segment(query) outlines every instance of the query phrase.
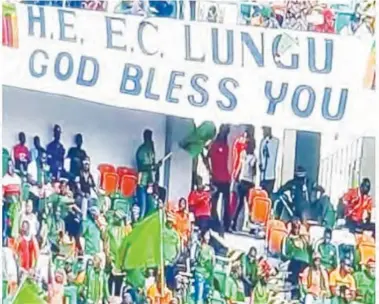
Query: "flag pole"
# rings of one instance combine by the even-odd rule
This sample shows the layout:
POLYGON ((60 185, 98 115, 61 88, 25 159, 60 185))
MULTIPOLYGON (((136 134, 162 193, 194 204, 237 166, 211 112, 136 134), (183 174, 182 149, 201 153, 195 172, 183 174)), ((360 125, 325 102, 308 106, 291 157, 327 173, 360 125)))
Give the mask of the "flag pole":
POLYGON ((161 279, 161 283, 162 289, 161 293, 163 294, 165 289, 165 283, 164 268, 164 264, 163 241, 163 226, 164 222, 163 213, 163 207, 162 205, 159 209, 160 225, 160 257, 161 279))

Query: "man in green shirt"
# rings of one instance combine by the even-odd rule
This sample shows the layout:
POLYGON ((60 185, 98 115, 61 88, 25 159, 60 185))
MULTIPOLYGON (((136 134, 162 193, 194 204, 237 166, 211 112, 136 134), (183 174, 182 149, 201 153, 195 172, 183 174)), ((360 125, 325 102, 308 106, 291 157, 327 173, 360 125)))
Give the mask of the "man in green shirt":
POLYGON ((155 150, 154 143, 152 137, 153 134, 151 130, 146 129, 143 134, 143 138, 144 142, 139 147, 136 154, 136 160, 138 172, 138 177, 137 198, 140 208, 140 214, 142 219, 145 215, 147 203, 148 190, 154 182, 154 172, 160 167, 161 163, 156 164, 155 159, 155 150))
POLYGON ((206 302, 212 287, 213 279, 213 272, 215 264, 215 253, 213 248, 209 245, 210 237, 210 232, 207 230, 201 232, 200 237, 200 243, 196 245, 195 254, 195 258, 194 265, 195 263, 194 275, 195 279, 194 284, 194 300, 195 304, 201 304, 206 302))
POLYGON ((83 221, 82 226, 82 235, 85 241, 84 255, 88 255, 93 256, 96 254, 100 253, 101 241, 102 243, 101 236, 101 231, 96 221, 99 215, 99 211, 96 206, 92 206, 89 211, 89 216, 83 221))
POLYGON ((321 265, 325 267, 325 268, 328 272, 329 273, 337 267, 337 248, 331 243, 332 235, 332 231, 330 228, 326 228, 324 232, 323 241, 317 246, 316 251, 320 254, 321 258, 321 265))
POLYGON ((375 304, 375 260, 370 259, 361 271, 357 272, 353 274, 357 287, 357 295, 355 300, 360 303, 369 304, 375 304))
POLYGON ((242 272, 242 278, 244 285, 245 296, 250 296, 252 291, 256 284, 258 280, 258 268, 257 255, 257 251, 255 247, 251 247, 248 253, 249 254, 243 254, 241 258, 242 272))
POLYGON ((5 175, 8 171, 8 162, 10 158, 10 154, 8 150, 5 148, 3 148, 2 151, 2 176, 6 176, 5 175))
POLYGON ((167 215, 166 223, 163 229, 163 251, 165 263, 165 272, 167 284, 170 289, 175 288, 175 265, 179 257, 180 251, 180 238, 178 234, 173 227, 175 223, 175 214, 168 212, 167 215))

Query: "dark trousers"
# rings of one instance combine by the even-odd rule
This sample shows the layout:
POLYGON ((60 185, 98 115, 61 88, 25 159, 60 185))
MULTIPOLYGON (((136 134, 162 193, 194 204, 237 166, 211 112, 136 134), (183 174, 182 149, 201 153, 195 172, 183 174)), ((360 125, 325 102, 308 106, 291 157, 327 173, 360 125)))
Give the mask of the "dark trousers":
POLYGON ((267 192, 269 197, 273 196, 272 195, 275 183, 275 179, 271 180, 262 180, 260 183, 260 187, 267 192))
POLYGON ((115 275, 112 273, 111 272, 108 282, 108 289, 110 294, 112 295, 113 290, 114 291, 114 295, 112 296, 116 296, 119 297, 121 294, 121 290, 123 282, 124 276, 125 275, 115 275))
POLYGON ((211 218, 208 216, 200 216, 196 218, 195 219, 195 224, 199 229, 201 231, 206 231, 210 229, 211 222, 211 218))
POLYGON ((290 272, 290 273, 287 279, 290 284, 291 282, 292 287, 297 287, 291 291, 291 298, 294 299, 299 299, 300 297, 299 282, 299 276, 302 271, 308 266, 308 264, 302 261, 300 261, 292 259, 289 264, 288 267, 288 272, 290 272))
POLYGON ((223 233, 225 230, 228 231, 230 227, 230 223, 231 219, 229 212, 230 188, 230 182, 213 182, 213 186, 217 189, 212 196, 212 206, 211 211, 212 219, 214 223, 214 229, 220 233, 223 233), (223 202, 221 210, 221 215, 222 223, 220 220, 217 210, 217 206, 219 198, 222 193, 223 198, 223 202))
POLYGON ((236 229, 239 216, 244 209, 245 205, 245 199, 248 200, 249 193, 250 189, 254 187, 254 183, 246 181, 241 181, 238 186, 238 203, 235 214, 234 213, 233 224, 233 229, 236 229))

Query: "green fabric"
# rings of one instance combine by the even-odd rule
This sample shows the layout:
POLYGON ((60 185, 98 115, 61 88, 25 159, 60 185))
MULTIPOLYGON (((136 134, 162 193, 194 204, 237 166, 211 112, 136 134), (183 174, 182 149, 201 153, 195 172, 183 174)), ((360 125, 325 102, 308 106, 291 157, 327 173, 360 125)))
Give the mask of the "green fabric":
POLYGON ((44 184, 45 185, 51 182, 51 176, 50 172, 46 169, 42 169, 38 163, 37 166, 37 184, 40 185, 44 184))
POLYGON ((112 260, 113 266, 114 266, 116 270, 120 271, 122 267, 123 260, 120 254, 120 249, 124 239, 126 238, 125 230, 125 226, 124 225, 120 226, 112 224, 108 224, 107 229, 107 234, 109 245, 110 255, 112 260))
POLYGON ((83 232, 82 234, 85 240, 85 246, 84 251, 86 255, 92 255, 92 256, 100 252, 101 236, 101 232, 99 228, 96 224, 91 218, 87 218, 87 219, 83 221, 83 232))
POLYGON ((108 287, 106 283, 107 282, 106 277, 103 271, 95 269, 90 269, 86 275, 85 288, 86 288, 85 297, 87 301, 89 300, 93 302, 94 303, 99 303, 103 298, 106 299, 107 297, 107 291, 108 287))
POLYGON ((256 260, 251 261, 246 253, 241 257, 241 263, 244 277, 246 277, 251 282, 254 287, 258 279, 258 264, 256 260))
POLYGON ((195 272, 196 272, 202 275, 205 279, 209 279, 213 276, 214 262, 214 255, 215 257, 214 249, 210 246, 206 244, 202 244, 198 250, 199 250, 196 260, 195 272))
POLYGON ((310 261, 310 250, 309 245, 305 243, 306 242, 302 240, 303 244, 304 244, 303 248, 300 248, 294 245, 294 239, 290 237, 287 237, 285 241, 285 249, 284 256, 289 260, 293 259, 307 263, 311 262, 310 261))
POLYGON ((123 269, 129 270, 130 269, 156 267, 160 265, 161 251, 161 225, 160 212, 156 212, 156 213, 147 217, 133 227, 132 231, 124 240, 120 250, 120 255, 124 262, 123 265, 123 269))
POLYGON ((216 283, 214 284, 216 289, 223 295, 225 295, 226 288, 227 282, 226 284, 227 278, 227 276, 225 272, 215 270, 213 276, 214 274, 214 281, 218 283, 216 283), (217 285, 218 287, 218 288, 216 287, 217 285))
POLYGON ((8 213, 8 215, 11 221, 11 230, 10 235, 12 238, 16 238, 19 236, 19 232, 21 216, 21 204, 20 199, 18 196, 12 195, 14 196, 9 196, 6 198, 9 204, 8 213))
MULTIPOLYGON (((7 149, 3 148, 2 153, 2 176, 5 176, 8 170, 8 162, 10 158, 10 154, 7 149)), ((4 5, 3 3, 3 7, 4 9, 4 5)))
POLYGON ((337 248, 332 244, 327 244, 321 243, 318 247, 318 252, 320 253, 321 257, 321 263, 326 269, 328 271, 334 270, 337 266, 337 248))
POLYGON ((269 299, 269 292, 267 286, 263 286, 259 281, 253 291, 253 294, 254 304, 267 304, 269 299))
POLYGON ((63 220, 59 218, 59 219, 51 215, 49 215, 46 220, 47 221, 48 233, 48 237, 50 241, 56 245, 58 244, 59 235, 59 231, 64 231, 65 225, 63 220))
POLYGON ((225 298, 234 302, 244 302, 245 300, 244 290, 242 281, 239 280, 230 276, 229 276, 226 281, 226 283, 225 298))
POLYGON ((131 269, 126 272, 126 280, 132 287, 137 288, 144 288, 145 286, 145 278, 144 273, 146 272, 142 269, 141 268, 137 269, 131 269))
POLYGON ((357 288, 357 299, 355 299, 365 304, 374 304, 375 302, 375 277, 374 277, 366 270, 362 270, 362 271, 354 273, 353 276, 356 282, 357 288))
POLYGON ((165 227, 164 226, 163 233, 163 250, 164 258, 165 262, 168 262, 168 264, 172 264, 179 253, 180 247, 180 239, 178 234, 173 228, 165 227))
POLYGON ((23 283, 18 293, 15 298, 14 298, 12 303, 15 304, 24 304, 28 303, 39 304, 45 304, 46 302, 43 298, 42 294, 43 294, 39 287, 38 286, 32 279, 28 278, 23 282, 23 283))
POLYGON ((136 155, 137 166, 140 177, 139 184, 145 186, 154 181, 153 176, 153 171, 155 164, 155 154, 152 145, 145 143, 138 148, 136 155))
POLYGON ((213 122, 206 121, 208 122, 203 122, 200 126, 196 128, 194 124, 192 127, 192 130, 187 137, 184 138, 179 144, 179 146, 190 154, 192 158, 196 158, 197 156, 201 154, 207 143, 215 137, 217 131, 215 126, 213 122))

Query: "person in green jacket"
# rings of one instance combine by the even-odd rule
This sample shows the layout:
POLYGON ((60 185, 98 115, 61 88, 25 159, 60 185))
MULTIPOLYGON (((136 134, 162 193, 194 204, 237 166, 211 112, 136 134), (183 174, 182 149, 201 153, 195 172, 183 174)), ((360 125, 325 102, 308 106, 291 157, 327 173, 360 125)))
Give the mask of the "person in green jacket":
POLYGON ((357 272, 353 274, 357 287, 357 295, 355 301, 364 304, 375 304, 375 260, 370 259, 361 271, 357 272))
POLYGON ((137 150, 136 155, 136 160, 138 172, 138 177, 137 198, 140 208, 140 215, 142 218, 145 217, 146 207, 147 206, 148 190, 154 182, 154 172, 160 168, 161 163, 156 164, 155 155, 155 150, 154 143, 152 137, 153 133, 151 130, 145 129, 143 135, 143 142, 137 150))
MULTIPOLYGON (((300 234, 301 223, 299 218, 293 218, 291 225, 291 231, 284 241, 283 252, 283 258, 290 261, 289 263, 288 270, 290 273, 287 280, 293 287, 298 287, 299 274, 309 265, 310 261, 311 247, 308 240, 306 236, 300 234)), ((299 289, 297 288, 291 291, 291 296, 293 300, 299 299, 300 295, 299 289)))
POLYGON ((321 243, 317 246, 316 251, 320 254, 321 258, 321 264, 328 272, 329 273, 337 267, 337 250, 336 246, 331 243, 332 237, 332 231, 330 228, 326 228, 324 232, 323 239, 321 243))
POLYGON ((166 223, 163 229, 163 251, 165 263, 165 274, 168 287, 171 289, 175 288, 175 265, 179 257, 180 253, 180 239, 179 235, 173 227, 175 223, 175 214, 168 212, 167 215, 166 223))
POLYGON ((196 245, 194 267, 194 303, 199 304, 206 303, 210 294, 212 288, 213 278, 213 274, 215 263, 215 253, 213 248, 209 244, 210 238, 210 234, 209 230, 203 230, 200 234, 200 243, 196 245))
POLYGON ((257 283, 258 279, 258 270, 257 251, 255 247, 251 247, 248 253, 247 254, 243 254, 241 258, 242 274, 242 280, 244 284, 244 288, 245 294, 247 297, 251 295, 252 291, 257 283))
POLYGON ((92 206, 89 211, 89 216, 83 221, 82 226, 82 235, 85 241, 84 254, 92 256, 96 254, 100 253, 101 244, 102 240, 102 236, 101 231, 96 221, 99 216, 99 210, 96 206, 92 206))
POLYGON ((93 261, 88 259, 87 266, 86 275, 84 283, 84 288, 83 292, 84 294, 85 304, 101 304, 109 299, 109 295, 107 283, 107 278, 102 267, 102 261, 99 255, 95 255, 93 261))

